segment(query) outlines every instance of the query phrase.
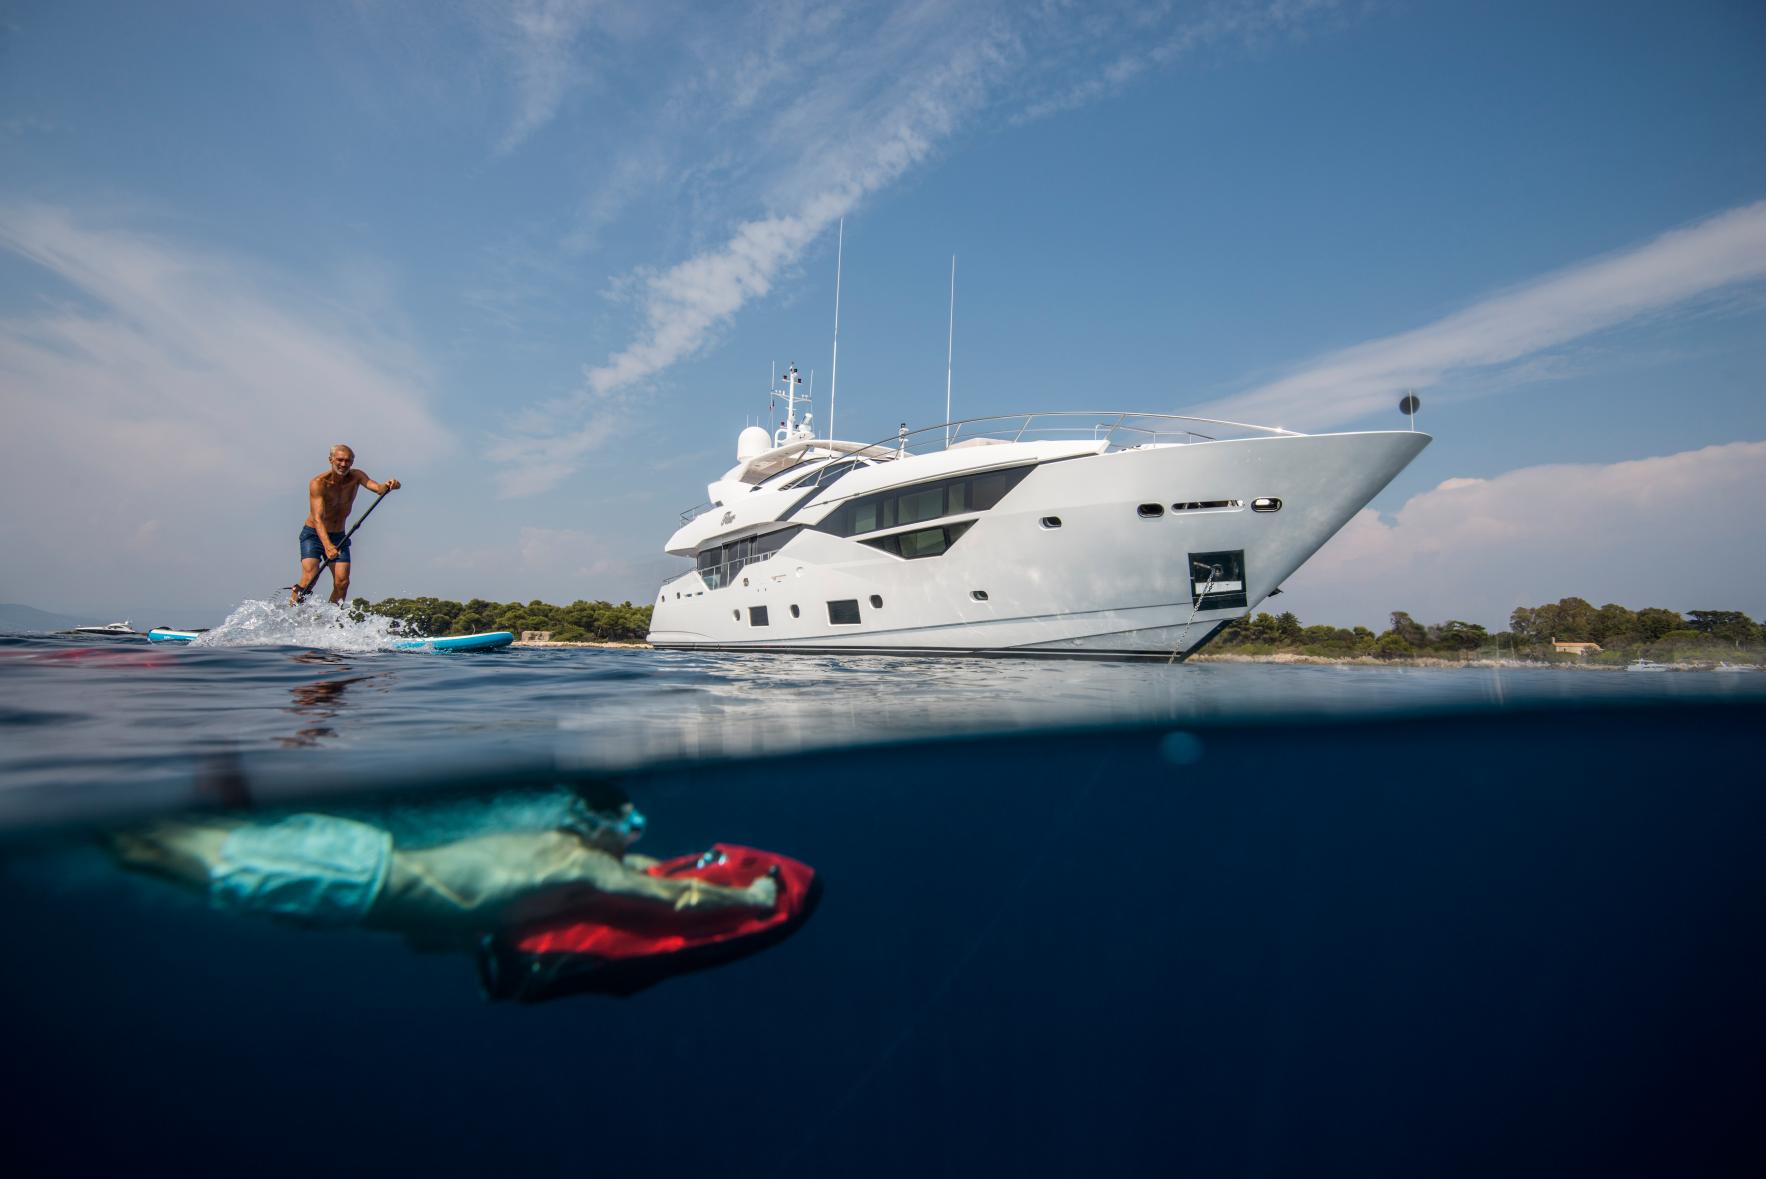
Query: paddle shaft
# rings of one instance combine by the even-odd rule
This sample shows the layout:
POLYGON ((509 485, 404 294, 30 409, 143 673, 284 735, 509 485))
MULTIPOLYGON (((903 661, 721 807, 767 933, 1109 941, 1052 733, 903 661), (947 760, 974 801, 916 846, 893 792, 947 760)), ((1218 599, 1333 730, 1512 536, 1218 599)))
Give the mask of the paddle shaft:
MULTIPOLYGON (((324 571, 333 563, 333 558, 326 556, 310 581, 293 587, 297 601, 302 601, 312 593, 324 571)), ((378 494, 375 499, 348 530, 339 548, 348 543, 355 533, 390 492, 390 490, 378 494)))

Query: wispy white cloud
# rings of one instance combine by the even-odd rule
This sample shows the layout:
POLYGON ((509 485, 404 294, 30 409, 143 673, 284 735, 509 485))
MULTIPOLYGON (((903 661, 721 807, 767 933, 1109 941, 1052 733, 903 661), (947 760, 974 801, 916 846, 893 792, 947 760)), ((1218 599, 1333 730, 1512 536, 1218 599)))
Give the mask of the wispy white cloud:
POLYGON ((510 428, 492 453, 508 468, 499 485, 505 494, 531 494, 567 478, 610 431, 600 424, 624 412, 632 391, 705 346, 746 306, 766 296, 834 222, 937 156, 968 128, 1026 110, 1039 114, 1103 98, 1203 44, 1298 27, 1332 0, 1240 0, 1212 5, 1197 19, 1168 5, 955 5, 929 0, 883 9, 785 0, 748 10, 737 25, 715 20, 686 42, 688 70, 655 118, 659 133, 629 167, 609 161, 603 198, 586 202, 591 238, 655 175, 684 178, 690 205, 722 224, 709 243, 675 264, 631 272, 613 285, 637 316, 627 343, 585 368, 582 388, 574 397, 552 400, 528 416, 528 429, 510 428), (654 142, 672 138, 684 145, 678 168, 669 169, 654 142), (1108 86, 1075 88, 1071 80, 1079 72, 1108 78, 1108 86))
POLYGON ((1583 263, 1495 295, 1426 326, 1321 356, 1280 379, 1212 403, 1198 411, 1207 416, 1264 422, 1303 429, 1342 424, 1374 412, 1388 412, 1403 388, 1424 389, 1458 375, 1531 360, 1545 351, 1644 316, 1665 312, 1740 284, 1766 280, 1766 200, 1733 209, 1667 233, 1644 245, 1583 263))
MULTIPOLYGON (((1052 71, 1078 52, 1097 45, 1113 51, 1105 59, 1084 72, 1078 81, 1055 85, 1050 92, 1032 98, 1014 120, 1028 122, 1116 96, 1142 76, 1161 70, 1204 48, 1226 42, 1254 43, 1278 37, 1303 35, 1319 15, 1341 10, 1340 0, 1270 0, 1264 3, 1203 5, 1175 14, 1171 3, 1088 10, 1073 26, 1079 36, 1068 39, 1067 53, 1043 57, 1043 69, 1052 71)), ((1063 24, 1075 14, 1067 3, 1045 6, 1045 18, 1059 18, 1063 24)))
POLYGON ((583 457, 611 433, 611 420, 625 409, 628 391, 703 346, 713 333, 749 302, 768 295, 782 270, 795 263, 806 247, 867 196, 885 187, 925 160, 984 99, 989 81, 1010 57, 1010 37, 983 21, 952 44, 938 43, 952 29, 937 5, 925 4, 899 11, 866 41, 865 70, 832 71, 776 107, 760 134, 792 152, 767 157, 783 162, 767 176, 769 192, 781 211, 737 223, 726 241, 663 270, 634 275, 628 283, 640 313, 634 340, 599 364, 585 367, 583 388, 575 398, 551 402, 527 418, 576 422, 568 429, 512 429, 493 447, 492 456, 508 466, 498 485, 507 496, 549 489, 576 469, 583 457))
POLYGON ((515 91, 515 114, 498 147, 502 151, 510 151, 553 118, 572 89, 582 83, 584 66, 580 45, 599 6, 592 0, 517 0, 509 5, 483 9, 491 39, 504 54, 515 91))
MULTIPOLYGON (((79 535, 83 550, 116 560, 160 546, 174 551, 226 523, 246 526, 273 496, 299 499, 299 481, 317 471, 327 445, 344 437, 381 478, 427 462, 451 449, 452 438, 427 410, 427 372, 419 356, 394 337, 363 335, 359 323, 318 299, 274 292, 273 284, 234 261, 143 234, 94 224, 62 209, 39 205, 0 206, 0 247, 64 284, 61 298, 0 321, 0 401, 6 405, 7 462, 0 464, 0 496, 28 509, 6 513, 0 533, 24 552, 47 551, 63 536, 79 535)), ((169 599, 188 589, 180 562, 162 560, 124 574, 168 584, 144 587, 169 599)), ((282 529, 297 505, 290 505, 275 518, 282 529)))
POLYGON ((1370 508, 1360 513, 1289 581, 1281 602, 1309 622, 1375 625, 1391 610, 1409 610, 1428 621, 1458 618, 1503 630, 1513 609, 1580 595, 1594 602, 1676 609, 1740 609, 1756 617, 1766 614, 1766 516, 1749 508, 1766 503, 1766 442, 1735 443, 1606 465, 1549 465, 1520 469, 1489 479, 1454 478, 1408 500, 1388 521, 1370 508))

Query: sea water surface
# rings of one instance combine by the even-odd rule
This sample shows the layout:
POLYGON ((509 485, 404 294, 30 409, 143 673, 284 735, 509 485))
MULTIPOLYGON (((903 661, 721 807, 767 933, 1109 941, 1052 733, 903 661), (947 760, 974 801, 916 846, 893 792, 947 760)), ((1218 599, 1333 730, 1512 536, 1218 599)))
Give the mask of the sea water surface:
POLYGON ((0 892, 10 947, 0 992, 17 1091, 6 1112, 13 1158, 48 1167, 75 1143, 87 1164, 231 1174, 716 1172, 721 1175, 1751 1173, 1764 1161, 1766 813, 1760 754, 1766 675, 698 654, 636 650, 518 648, 475 656, 388 650, 393 635, 366 623, 301 631, 252 613, 190 648, 36 635, 0 636, 0 892), (619 998, 587 994, 526 1006, 487 1000, 471 960, 366 931, 310 931, 212 910, 201 897, 118 867, 99 833, 179 813, 381 812, 396 833, 498 820, 518 793, 585 776, 617 782, 650 817, 641 850, 664 856, 724 841, 771 849, 812 864, 824 882, 823 904, 795 936, 754 956, 619 998))

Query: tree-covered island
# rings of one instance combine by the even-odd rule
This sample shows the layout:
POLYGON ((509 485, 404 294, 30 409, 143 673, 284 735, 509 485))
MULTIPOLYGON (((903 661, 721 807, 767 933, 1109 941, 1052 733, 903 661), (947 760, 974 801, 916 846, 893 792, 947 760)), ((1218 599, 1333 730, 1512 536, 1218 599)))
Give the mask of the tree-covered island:
MULTIPOLYGON (((1390 626, 1383 631, 1304 624, 1291 612, 1259 614, 1230 623, 1204 651, 1204 655, 1275 656, 1399 661, 1413 659, 1502 660, 1617 665, 1643 657, 1665 663, 1766 663, 1766 627, 1735 611, 1695 610, 1682 613, 1653 607, 1634 611, 1613 603, 1598 607, 1572 596, 1553 604, 1518 608, 1510 616, 1509 629, 1492 634, 1482 625, 1456 620, 1424 624, 1401 610, 1390 615, 1390 626), (1561 650, 1570 644, 1593 644, 1599 649, 1561 650)), ((362 610, 398 620, 410 631, 431 637, 499 630, 550 632, 552 641, 642 643, 650 627, 651 606, 578 600, 562 607, 539 601, 502 603, 476 599, 464 603, 426 597, 357 603, 362 610)))
POLYGON ((408 631, 431 638, 503 630, 519 635, 524 631, 549 631, 554 642, 643 642, 650 628, 651 606, 635 606, 629 601, 616 605, 603 601, 576 601, 562 607, 539 601, 498 603, 475 598, 464 603, 428 597, 412 598, 389 598, 376 602, 357 602, 363 611, 399 620, 408 631))
POLYGON ((1364 627, 1305 626, 1293 613, 1260 614, 1230 623, 1204 652, 1214 654, 1267 655, 1285 654, 1329 658, 1502 660, 1620 665, 1642 657, 1665 663, 1766 663, 1766 627, 1735 611, 1693 610, 1685 614, 1654 607, 1634 611, 1617 603, 1596 607, 1582 598, 1570 597, 1553 604, 1518 608, 1511 613, 1509 629, 1492 634, 1481 624, 1452 620, 1424 625, 1404 611, 1392 612, 1388 629, 1378 633, 1364 627))

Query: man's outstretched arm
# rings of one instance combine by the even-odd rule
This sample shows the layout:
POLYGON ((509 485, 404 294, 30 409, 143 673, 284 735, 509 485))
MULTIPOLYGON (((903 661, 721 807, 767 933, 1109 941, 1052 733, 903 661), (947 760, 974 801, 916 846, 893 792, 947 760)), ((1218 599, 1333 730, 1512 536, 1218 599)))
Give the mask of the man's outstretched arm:
POLYGON ((382 495, 392 490, 398 489, 402 484, 396 479, 390 479, 383 483, 376 482, 365 474, 358 470, 354 473, 357 475, 359 484, 378 495, 382 495))

